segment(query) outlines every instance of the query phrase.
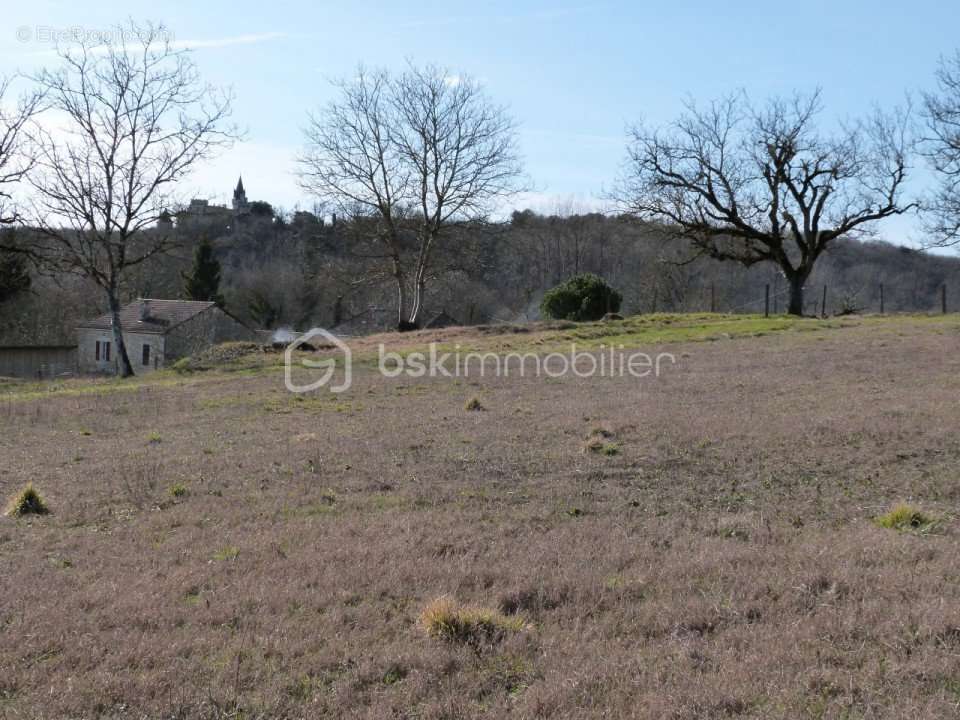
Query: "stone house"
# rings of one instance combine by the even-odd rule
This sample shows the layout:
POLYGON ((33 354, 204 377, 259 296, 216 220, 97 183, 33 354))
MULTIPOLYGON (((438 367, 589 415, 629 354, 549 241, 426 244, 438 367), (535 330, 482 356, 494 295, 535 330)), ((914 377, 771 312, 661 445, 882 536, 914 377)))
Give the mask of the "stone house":
MULTIPOLYGON (((212 302, 156 299, 140 299, 122 307, 120 314, 121 325, 130 362, 136 374, 159 369, 179 359, 196 353, 218 343, 239 340, 254 340, 255 333, 212 302)), ((117 374, 119 366, 112 330, 111 314, 106 314, 77 326, 77 364, 80 374, 117 374)))

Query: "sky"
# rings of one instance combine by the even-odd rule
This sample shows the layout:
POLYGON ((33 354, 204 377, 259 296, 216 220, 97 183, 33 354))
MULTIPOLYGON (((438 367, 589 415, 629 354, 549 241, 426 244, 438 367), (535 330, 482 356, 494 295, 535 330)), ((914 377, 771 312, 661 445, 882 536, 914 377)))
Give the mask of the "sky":
MULTIPOLYGON (((77 32, 104 33, 125 20, 164 22, 178 44, 189 47, 206 81, 235 90, 234 120, 245 132, 244 141, 194 172, 189 181, 192 194, 226 203, 241 172, 249 199, 264 199, 285 210, 312 207, 312 201, 296 184, 294 160, 302 145, 307 113, 333 98, 330 79, 353 76, 359 63, 399 70, 408 62, 433 63, 480 80, 494 100, 506 106, 520 126, 520 145, 531 190, 513 203, 548 213, 565 207, 602 208, 624 160, 627 126, 640 120, 656 125, 675 119, 687 99, 706 101, 743 88, 755 99, 822 88, 826 122, 855 117, 875 106, 891 107, 931 86, 938 58, 960 47, 960 4, 943 0, 812 0, 802 3, 772 3, 761 0, 636 2, 573 0, 495 2, 233 1, 118 1, 2 0, 4 21, 0 27, 0 75, 54 63, 52 37, 77 32)), ((919 238, 915 220, 896 219, 879 228, 885 240, 913 245, 919 238)), ((921 171, 913 189, 920 190, 926 176, 921 171)))

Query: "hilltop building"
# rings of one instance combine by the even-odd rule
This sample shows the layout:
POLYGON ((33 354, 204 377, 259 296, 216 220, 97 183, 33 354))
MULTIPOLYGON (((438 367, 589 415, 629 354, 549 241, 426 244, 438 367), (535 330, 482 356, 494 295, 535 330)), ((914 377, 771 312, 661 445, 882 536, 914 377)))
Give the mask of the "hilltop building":
POLYGON ((242 176, 240 176, 235 190, 234 188, 232 203, 233 210, 236 215, 240 215, 249 212, 249 203, 246 196, 245 190, 243 185, 242 176))
POLYGON ((195 198, 191 200, 187 208, 177 214, 177 223, 205 223, 210 222, 228 225, 232 224, 234 220, 244 217, 250 213, 250 203, 247 198, 241 175, 233 192, 231 206, 212 204, 206 199, 195 198))

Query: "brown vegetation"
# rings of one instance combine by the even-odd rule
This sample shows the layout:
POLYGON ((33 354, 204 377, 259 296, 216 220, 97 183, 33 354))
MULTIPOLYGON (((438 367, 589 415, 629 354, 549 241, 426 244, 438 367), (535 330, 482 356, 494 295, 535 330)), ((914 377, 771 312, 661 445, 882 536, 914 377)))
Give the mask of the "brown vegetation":
POLYGON ((0 714, 15 717, 319 718, 620 717, 719 718, 952 717, 960 700, 960 590, 956 572, 960 389, 955 320, 891 320, 668 346, 680 362, 658 379, 596 378, 384 379, 361 362, 349 393, 290 396, 276 371, 160 375, 152 381, 98 381, 88 391, 5 392, 0 403, 0 497, 38 477, 55 514, 0 520, 0 714), (481 642, 441 641, 422 630, 424 607, 493 624, 481 642), (936 532, 891 532, 874 522, 900 500, 937 519, 936 532), (582 452, 585 437, 614 428, 620 452, 608 457, 582 452), (463 412, 464 397, 481 392, 487 412, 463 412))

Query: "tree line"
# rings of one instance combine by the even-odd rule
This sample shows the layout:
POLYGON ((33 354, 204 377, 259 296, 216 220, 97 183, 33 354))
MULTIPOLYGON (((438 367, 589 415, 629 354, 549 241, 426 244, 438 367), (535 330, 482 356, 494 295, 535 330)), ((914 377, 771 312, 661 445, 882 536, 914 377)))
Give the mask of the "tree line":
MULTIPOLYGON (((836 128, 824 126, 820 92, 756 102, 740 92, 703 105, 690 102, 677 120, 664 127, 631 127, 624 168, 609 199, 617 210, 611 215, 561 211, 551 217, 519 212, 506 222, 497 216, 526 185, 514 119, 473 78, 435 66, 408 66, 398 73, 360 67, 355 77, 335 83, 334 99, 308 116, 302 152, 295 168, 300 184, 318 203, 319 211, 284 217, 270 208, 225 227, 191 227, 166 221, 186 200, 177 194, 190 171, 242 137, 231 121, 232 95, 205 83, 188 54, 170 45, 163 26, 130 24, 122 45, 73 45, 59 50, 59 65, 30 75, 30 91, 11 105, 9 79, 0 86, 0 302, 51 282, 98 290, 115 319, 115 340, 123 374, 132 372, 117 319, 123 296, 133 287, 182 285, 188 258, 205 235, 204 272, 218 274, 212 262, 223 263, 224 288, 205 289, 259 325, 322 321, 338 325, 388 315, 398 330, 420 327, 429 309, 454 308, 463 323, 512 319, 532 313, 545 289, 582 272, 600 273, 623 294, 625 310, 642 311, 687 307, 686 296, 708 275, 730 307, 752 303, 740 288, 765 274, 783 288, 786 310, 797 315, 809 310, 805 290, 887 217, 920 212, 931 245, 960 243, 960 53, 943 60, 921 107, 877 111, 836 128), (909 196, 906 181, 918 162, 928 162, 938 185, 925 196, 909 196), (45 118, 56 116, 57 130, 45 118)), ((895 294, 906 282, 885 259, 884 272, 895 294)), ((920 262, 949 275, 949 259, 928 258, 920 262)), ((914 281, 914 301, 924 303, 929 289, 914 281)), ((843 307, 855 308, 860 291, 852 287, 843 307)), ((849 267, 834 292, 851 282, 849 267)), ((195 287, 207 287, 210 279, 193 277, 195 287)), ((861 245, 862 255, 878 254, 861 245)))

